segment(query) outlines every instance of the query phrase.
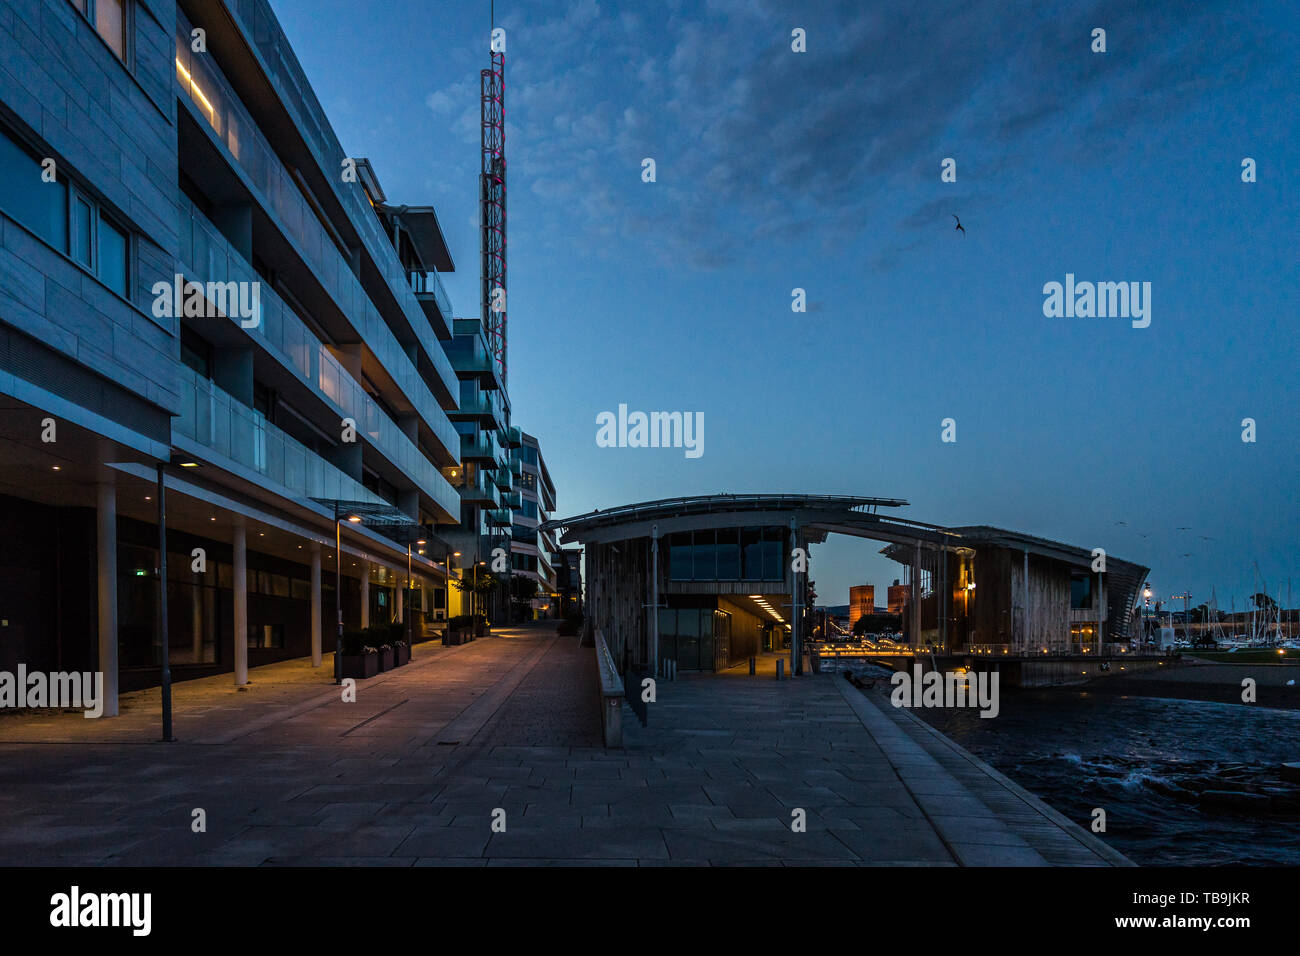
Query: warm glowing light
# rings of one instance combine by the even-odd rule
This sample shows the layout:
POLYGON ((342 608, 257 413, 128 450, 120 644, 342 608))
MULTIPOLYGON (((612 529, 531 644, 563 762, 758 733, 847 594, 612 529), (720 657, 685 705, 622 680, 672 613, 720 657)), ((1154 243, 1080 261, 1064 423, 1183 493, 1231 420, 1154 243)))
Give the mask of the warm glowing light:
POLYGON ((201 101, 201 105, 208 113, 211 124, 215 127, 215 107, 207 98, 178 57, 175 61, 178 71, 190 89, 191 93, 201 101))
POLYGON ((348 521, 352 523, 359 523, 363 520, 360 516, 352 515, 347 518, 348 521))

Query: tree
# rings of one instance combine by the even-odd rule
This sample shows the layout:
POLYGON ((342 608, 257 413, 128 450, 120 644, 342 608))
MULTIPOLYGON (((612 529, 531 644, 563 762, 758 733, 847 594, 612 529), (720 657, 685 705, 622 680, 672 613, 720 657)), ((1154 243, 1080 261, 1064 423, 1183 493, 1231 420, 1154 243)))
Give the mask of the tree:
POLYGON ((459 578, 455 577, 448 578, 451 584, 458 592, 475 595, 480 608, 486 605, 490 597, 502 584, 501 579, 490 571, 480 569, 476 575, 472 569, 466 569, 459 578))
POLYGON ((1271 611, 1277 608, 1277 602, 1265 593, 1258 592, 1250 596, 1250 599, 1258 610, 1271 611))

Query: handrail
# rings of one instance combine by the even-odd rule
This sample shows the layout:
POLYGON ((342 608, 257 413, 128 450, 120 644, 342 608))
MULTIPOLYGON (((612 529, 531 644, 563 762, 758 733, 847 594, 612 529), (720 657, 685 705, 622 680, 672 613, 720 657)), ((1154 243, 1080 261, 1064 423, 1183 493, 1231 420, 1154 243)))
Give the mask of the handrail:
POLYGON ((600 700, 600 706, 604 743, 605 747, 622 747, 622 706, 625 695, 624 685, 602 631, 598 627, 595 631, 595 644, 600 700))

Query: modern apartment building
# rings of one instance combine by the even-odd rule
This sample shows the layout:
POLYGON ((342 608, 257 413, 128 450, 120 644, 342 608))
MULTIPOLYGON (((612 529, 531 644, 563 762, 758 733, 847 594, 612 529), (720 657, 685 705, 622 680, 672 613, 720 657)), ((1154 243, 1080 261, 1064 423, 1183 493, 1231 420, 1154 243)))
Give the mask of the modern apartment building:
POLYGON ((536 585, 538 598, 548 602, 548 608, 535 608, 534 617, 552 617, 557 615, 557 573, 553 563, 557 547, 552 532, 540 530, 539 525, 549 520, 556 506, 555 489, 538 441, 534 436, 523 432, 521 442, 511 450, 511 466, 516 484, 508 503, 512 510, 512 535, 511 548, 512 574, 536 585))
POLYGON ((500 496, 510 473, 509 401, 493 371, 479 320, 456 320, 438 274, 455 268, 433 208, 389 202, 370 163, 345 155, 266 0, 8 0, 0 9, 0 669, 103 670, 112 714, 117 690, 157 683, 165 652, 175 679, 229 671, 242 684, 250 666, 334 649, 337 560, 345 625, 435 619, 447 612, 447 566, 477 560, 492 530, 507 539, 511 514, 500 496), (159 464, 166 473, 168 629, 159 633, 159 464))

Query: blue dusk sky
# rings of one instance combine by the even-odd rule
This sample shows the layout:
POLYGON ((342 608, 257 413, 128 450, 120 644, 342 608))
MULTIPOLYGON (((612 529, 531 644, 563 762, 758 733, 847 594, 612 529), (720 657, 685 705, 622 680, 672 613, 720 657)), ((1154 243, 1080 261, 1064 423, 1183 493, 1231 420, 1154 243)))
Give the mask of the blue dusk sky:
MULTIPOLYGON (((672 0, 645 2, 500 0, 495 17, 506 32, 510 388, 516 424, 538 436, 557 486, 560 516, 647 499, 724 492, 810 492, 907 498, 902 515, 939 524, 998 524, 1149 564, 1155 591, 1243 607, 1257 563, 1274 596, 1300 604, 1297 279, 1298 9, 1294 3, 918 3, 913 0, 672 0), (623 403, 633 410, 703 412, 705 452, 596 446, 596 416, 623 403), (1135 328, 1127 317, 1045 317, 1043 286, 1070 274, 1079 282, 1150 282, 1150 327, 1135 328), (940 181, 944 157, 956 159, 956 183, 940 181), (792 289, 806 289, 807 312, 792 312, 792 289), (655 159, 657 182, 642 182, 642 159, 655 159), (940 441, 943 419, 956 420, 956 442, 940 441), (1242 442, 1243 418, 1256 420, 1256 442, 1242 442), (1106 29, 1106 53, 1091 52, 1096 27, 1106 29), (806 31, 806 53, 791 51, 793 29, 806 31), (1257 182, 1242 182, 1243 158, 1255 160, 1257 182)), ((457 315, 477 316, 478 72, 488 64, 489 2, 273 0, 274 7, 346 151, 371 158, 390 201, 436 206, 459 271, 445 278, 457 315)), ((847 603, 850 583, 885 585, 902 572, 873 543, 834 538, 813 553, 820 602, 847 603)))

